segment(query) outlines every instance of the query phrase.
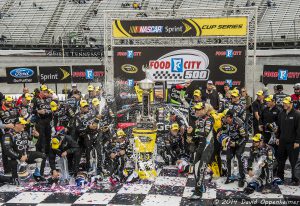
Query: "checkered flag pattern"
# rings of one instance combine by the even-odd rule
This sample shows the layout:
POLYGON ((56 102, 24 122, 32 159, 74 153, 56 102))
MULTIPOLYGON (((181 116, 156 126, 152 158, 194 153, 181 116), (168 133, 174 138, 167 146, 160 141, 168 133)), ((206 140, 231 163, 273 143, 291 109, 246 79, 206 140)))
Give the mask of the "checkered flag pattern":
POLYGON ((183 78, 183 73, 178 73, 167 71, 155 71, 152 75, 155 80, 182 80, 183 78))
MULTIPOLYGON (((236 182, 229 184, 224 184, 225 178, 214 179, 210 183, 207 179, 205 180, 207 187, 202 199, 197 201, 192 201, 187 198, 192 195, 195 183, 194 175, 187 175, 179 174, 175 166, 165 166, 161 169, 158 169, 158 176, 153 182, 147 181, 139 181, 132 183, 128 183, 112 185, 107 181, 103 181, 92 187, 88 186, 79 190, 72 187, 61 186, 57 187, 46 186, 41 184, 36 184, 30 181, 21 186, 4 185, 0 186, 0 205, 39 206, 50 206, 54 205, 71 206, 92 205, 96 206, 111 205, 131 205, 154 206, 164 206, 168 205, 177 206, 220 205, 263 205, 268 202, 268 205, 300 205, 300 186, 279 185, 273 188, 271 193, 267 194, 263 194, 260 192, 255 192, 250 195, 243 194, 243 188, 239 188, 236 182)), ((291 176, 290 167, 287 167, 286 174, 287 178, 291 176)), ((251 146, 248 142, 247 146, 251 146)))

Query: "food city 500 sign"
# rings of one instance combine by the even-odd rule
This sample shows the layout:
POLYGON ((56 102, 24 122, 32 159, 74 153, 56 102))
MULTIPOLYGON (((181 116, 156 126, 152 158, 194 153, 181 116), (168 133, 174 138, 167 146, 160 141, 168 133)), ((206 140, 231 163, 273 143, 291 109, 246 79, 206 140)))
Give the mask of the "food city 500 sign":
POLYGON ((151 78, 156 81, 167 81, 172 83, 183 82, 186 80, 200 81, 205 84, 205 81, 209 79, 213 80, 218 85, 223 85, 226 80, 230 80, 233 86, 243 86, 245 81, 245 47, 241 46, 237 47, 193 47, 189 48, 175 47, 142 47, 131 49, 133 48, 114 48, 114 72, 115 78, 126 81, 132 78, 135 82, 145 78, 145 73, 143 70, 147 69, 151 78), (133 54, 138 53, 140 55, 134 56, 133 54), (125 54, 131 54, 133 55, 122 55, 125 54))
POLYGON ((113 35, 115 38, 142 37, 182 37, 205 36, 247 36, 247 17, 230 17, 198 18, 176 19, 152 19, 126 20, 115 20, 113 23, 113 35))

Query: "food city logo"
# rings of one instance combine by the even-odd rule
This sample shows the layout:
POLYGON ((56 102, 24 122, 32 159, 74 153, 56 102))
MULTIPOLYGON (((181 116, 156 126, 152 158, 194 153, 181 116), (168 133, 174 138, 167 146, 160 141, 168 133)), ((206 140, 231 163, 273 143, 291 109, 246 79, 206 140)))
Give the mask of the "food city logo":
MULTIPOLYGON (((41 80, 45 81, 50 80, 59 80, 59 74, 57 71, 55 74, 45 74, 41 73, 40 76, 41 80)), ((70 76, 70 73, 67 71, 61 68, 58 69, 62 72, 62 78, 60 80, 64 80, 70 76)))
POLYGON ((28 78, 34 75, 34 71, 32 69, 28 68, 15 68, 17 69, 12 69, 14 70, 10 71, 10 75, 16 78, 28 78))
POLYGON ((232 74, 236 73, 238 69, 237 68, 236 66, 229 64, 223 64, 219 66, 220 71, 221 71, 226 74, 232 74))
POLYGON ((180 81, 183 80, 206 80, 209 78, 210 70, 206 69, 209 65, 209 60, 208 56, 204 53, 198 50, 192 49, 181 49, 183 50, 178 50, 170 52, 164 55, 156 60, 149 61, 149 73, 153 79, 158 80, 180 81))
POLYGON ((138 68, 136 66, 129 64, 125 64, 121 66, 121 68, 123 72, 133 74, 138 72, 138 68))
POLYGON ((236 51, 232 49, 228 49, 224 51, 216 51, 215 56, 225 56, 227 58, 233 58, 235 56, 240 56, 242 55, 242 51, 236 51))
POLYGON ((137 52, 133 50, 128 50, 126 51, 122 52, 124 51, 117 52, 117 56, 122 57, 127 57, 129 59, 133 59, 135 57, 140 57, 142 53, 143 52, 137 52))

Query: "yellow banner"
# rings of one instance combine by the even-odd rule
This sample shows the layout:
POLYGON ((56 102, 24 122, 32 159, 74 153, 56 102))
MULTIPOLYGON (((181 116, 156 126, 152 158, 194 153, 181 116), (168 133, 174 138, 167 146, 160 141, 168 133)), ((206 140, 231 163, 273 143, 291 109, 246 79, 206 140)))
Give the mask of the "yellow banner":
POLYGON ((159 20, 155 19, 135 20, 115 20, 113 23, 113 36, 116 38, 149 37, 186 37, 209 36, 247 36, 247 17, 215 17, 213 18, 201 18, 179 19, 167 19, 159 20))
POLYGON ((196 24, 200 26, 202 31, 202 35, 200 36, 246 36, 247 34, 247 17, 232 17, 230 18, 197 18, 193 19, 196 24))

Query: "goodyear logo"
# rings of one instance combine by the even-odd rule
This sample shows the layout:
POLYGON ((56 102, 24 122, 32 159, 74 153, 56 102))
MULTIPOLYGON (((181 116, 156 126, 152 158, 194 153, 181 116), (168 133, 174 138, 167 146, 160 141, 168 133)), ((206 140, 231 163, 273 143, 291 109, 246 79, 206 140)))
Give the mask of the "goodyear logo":
POLYGON ((220 71, 221 71, 226 74, 233 74, 237 72, 237 67, 234 66, 230 64, 223 64, 219 66, 220 71))
POLYGON ((129 64, 125 64, 121 66, 122 71, 125 71, 123 72, 133 74, 138 72, 138 68, 136 66, 129 64))

